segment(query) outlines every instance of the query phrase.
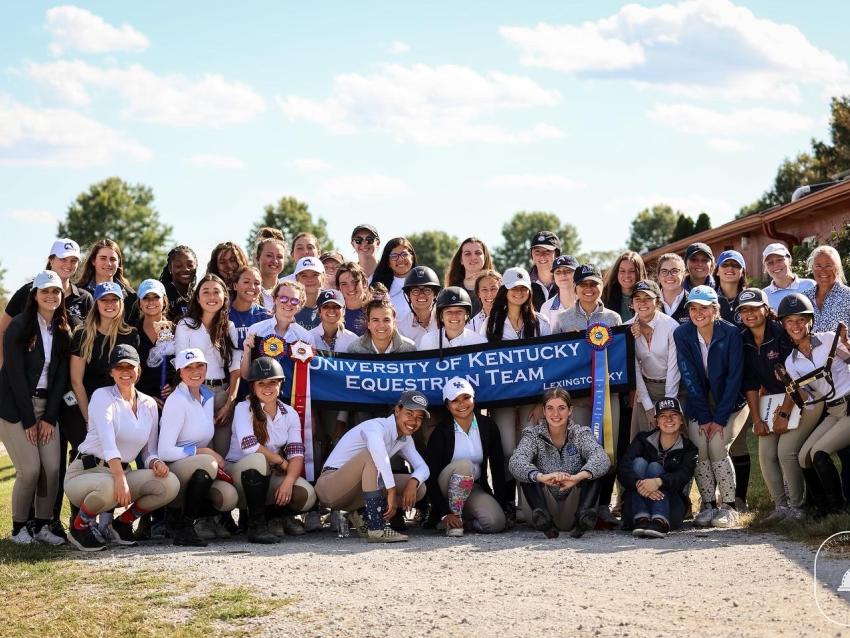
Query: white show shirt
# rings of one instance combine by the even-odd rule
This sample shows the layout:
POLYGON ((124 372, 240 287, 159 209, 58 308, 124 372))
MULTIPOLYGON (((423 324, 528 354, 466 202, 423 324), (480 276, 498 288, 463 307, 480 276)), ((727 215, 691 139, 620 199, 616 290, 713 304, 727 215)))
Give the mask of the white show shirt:
POLYGON ((195 400, 185 383, 181 382, 165 401, 160 422, 158 449, 159 458, 166 462, 172 462, 187 458, 196 454, 198 448, 208 447, 214 435, 214 392, 203 384, 200 388, 201 400, 195 400))
POLYGON ((36 313, 40 333, 44 349, 44 363, 36 388, 39 389, 47 389, 48 385, 48 375, 51 359, 53 338, 52 329, 44 319, 40 313, 36 313))
POLYGON ((396 319, 398 323, 404 318, 412 312, 403 291, 405 277, 394 277, 389 290, 389 300, 396 310, 396 319))
POLYGON ((700 333, 697 330, 698 344, 700 349, 701 357, 704 369, 707 374, 708 371, 708 355, 710 344, 707 344, 700 333))
POLYGON ((212 344, 209 333, 202 322, 197 329, 191 327, 185 318, 179 321, 175 330, 175 353, 190 348, 201 348, 207 362, 207 368, 206 379, 211 380, 228 379, 230 372, 239 371, 242 357, 242 351, 236 347, 238 343, 238 336, 236 328, 232 321, 228 321, 228 333, 233 348, 229 370, 225 371, 223 360, 219 352, 212 344))
MULTIPOLYGON (((811 359, 807 358, 795 348, 787 358, 785 362, 786 369, 792 379, 797 379, 825 365, 835 334, 828 331, 811 335, 812 351, 811 359)), ((850 369, 846 360, 850 355, 839 341, 831 370, 836 393, 829 400, 836 400, 850 394, 850 369)), ((813 391, 817 398, 829 395, 832 390, 825 378, 804 385, 804 395, 808 389, 813 391)))
POLYGON ((398 452, 413 468, 411 476, 423 484, 429 475, 429 468, 416 449, 412 437, 398 435, 395 414, 388 416, 367 420, 348 431, 340 440, 327 459, 324 467, 339 469, 364 449, 368 449, 386 489, 395 487, 394 478, 389 459, 398 452))
POLYGON ((421 339, 429 332, 437 329, 436 314, 432 311, 428 324, 425 328, 421 325, 416 317, 415 313, 411 312, 405 317, 397 322, 397 329, 399 333, 413 341, 418 347, 421 339))
POLYGON ((324 329, 321 324, 308 331, 312 338, 311 342, 317 349, 343 353, 347 352, 349 345, 359 339, 358 335, 344 328, 340 329, 336 334, 332 343, 326 342, 324 336, 324 329))
POLYGON ((418 344, 418 350, 422 351, 427 350, 437 350, 440 346, 440 337, 441 331, 443 338, 442 345, 443 349, 465 346, 482 344, 487 342, 486 337, 473 331, 466 327, 462 333, 452 340, 446 337, 444 329, 434 330, 430 331, 421 338, 418 344))
POLYGON ((467 327, 477 333, 481 333, 481 327, 486 324, 487 316, 482 309, 479 313, 472 317, 470 319, 467 323, 467 327))
POLYGON ((542 305, 539 312, 544 315, 548 319, 550 326, 556 326, 558 323, 558 317, 566 308, 571 307, 576 302, 573 302, 567 305, 562 304, 560 298, 560 293, 558 293, 546 300, 542 305))
POLYGON ((137 402, 137 414, 134 413, 129 402, 122 397, 117 387, 113 385, 95 390, 89 402, 89 419, 86 438, 78 447, 81 453, 93 455, 105 461, 118 458, 124 463, 130 463, 141 453, 147 468, 157 459, 158 407, 154 399, 136 390, 137 402))
POLYGON ((254 324, 248 328, 248 335, 254 335, 261 338, 276 334, 286 342, 291 343, 300 340, 304 341, 311 345, 314 345, 314 340, 309 331, 302 326, 293 321, 286 330, 285 334, 281 335, 277 333, 277 321, 276 317, 272 317, 254 324))
MULTIPOLYGON (((680 325, 676 320, 660 311, 656 311, 655 315, 649 324, 653 331, 650 345, 642 334, 635 340, 636 382, 636 397, 646 411, 654 408, 654 403, 647 390, 645 379, 665 380, 665 397, 677 397, 681 375, 677 361, 677 352, 672 332, 680 325)), ((635 324, 636 316, 625 322, 626 325, 635 324)))
POLYGON ((667 304, 662 295, 661 301, 663 308, 665 314, 669 316, 673 314, 673 313, 678 307, 685 295, 684 288, 677 296, 676 296, 671 304, 667 304))
MULTIPOLYGON (((300 420, 295 410, 278 401, 277 410, 273 418, 265 414, 269 439, 262 445, 268 450, 282 455, 288 460, 297 457, 304 457, 304 447, 302 439, 300 420)), ((235 407, 230 446, 226 456, 227 462, 236 462, 250 454, 258 452, 261 443, 256 437, 253 426, 253 419, 249 400, 244 400, 235 407)))
POLYGON ((454 451, 451 462, 462 460, 469 460, 473 466, 473 475, 474 479, 480 478, 481 472, 481 466, 483 462, 483 448, 477 423, 477 419, 473 418, 468 434, 455 422, 454 427, 455 442, 454 451))
MULTIPOLYGON (((521 338, 507 317, 504 322, 504 326, 502 336, 502 340, 517 340, 521 338)), ((535 312, 539 323, 539 336, 546 336, 551 334, 551 326, 546 316, 538 312, 535 312)), ((487 323, 486 320, 479 329, 479 333, 486 337, 487 323)))

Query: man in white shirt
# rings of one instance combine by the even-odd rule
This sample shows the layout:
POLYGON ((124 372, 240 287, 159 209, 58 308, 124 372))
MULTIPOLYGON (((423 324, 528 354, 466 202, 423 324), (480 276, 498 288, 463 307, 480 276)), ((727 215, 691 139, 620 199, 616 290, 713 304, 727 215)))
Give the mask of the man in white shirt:
POLYGON ((366 420, 345 434, 329 456, 316 485, 316 491, 320 501, 326 506, 347 511, 353 525, 368 542, 396 542, 409 540, 407 536, 391 529, 388 524, 399 506, 407 510, 424 497, 426 489, 425 482, 429 475, 429 468, 415 448, 413 434, 420 429, 425 418, 429 418, 427 397, 419 391, 412 390, 403 392, 391 416, 366 420), (412 467, 412 474, 393 474, 389 459, 398 452, 412 467), (400 487, 401 491, 400 504, 397 494, 400 487), (365 512, 356 511, 365 506, 365 512))

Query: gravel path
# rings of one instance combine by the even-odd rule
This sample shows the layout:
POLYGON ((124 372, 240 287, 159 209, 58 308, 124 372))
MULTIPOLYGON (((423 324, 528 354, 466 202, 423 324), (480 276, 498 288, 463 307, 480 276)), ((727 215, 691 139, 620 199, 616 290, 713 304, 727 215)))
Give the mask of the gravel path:
POLYGON ((819 560, 819 587, 813 588, 814 550, 773 536, 737 530, 685 531, 660 541, 637 539, 623 533, 591 533, 578 541, 565 536, 548 542, 539 533, 521 530, 494 536, 468 535, 461 539, 448 539, 435 533, 415 530, 409 543, 370 546, 357 538, 339 539, 328 530, 265 547, 232 540, 194 551, 165 545, 116 550, 90 559, 121 567, 173 571, 186 578, 240 585, 253 585, 277 596, 295 596, 298 602, 269 617, 250 622, 251 633, 264 636, 484 636, 672 636, 672 632, 719 636, 850 636, 850 631, 827 621, 819 612, 813 595, 816 588, 821 606, 850 623, 850 594, 832 594, 850 565, 850 558, 831 557, 819 560))

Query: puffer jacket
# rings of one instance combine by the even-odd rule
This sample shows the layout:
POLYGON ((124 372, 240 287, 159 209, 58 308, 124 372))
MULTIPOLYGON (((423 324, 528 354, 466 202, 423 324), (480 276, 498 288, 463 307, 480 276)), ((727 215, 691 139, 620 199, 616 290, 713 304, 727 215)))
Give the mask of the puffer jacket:
MULTIPOLYGON (((574 474, 583 471, 589 472, 594 480, 603 476, 610 470, 610 459, 595 438, 590 428, 571 422, 568 427, 566 442, 562 448, 558 448, 552 441, 546 423, 529 425, 524 429, 519 443, 509 462, 509 471, 519 482, 531 482, 530 474, 534 472, 548 473, 559 472, 574 474)), ((563 499, 569 494, 569 490, 563 492, 556 487, 546 486, 554 498, 563 499)))

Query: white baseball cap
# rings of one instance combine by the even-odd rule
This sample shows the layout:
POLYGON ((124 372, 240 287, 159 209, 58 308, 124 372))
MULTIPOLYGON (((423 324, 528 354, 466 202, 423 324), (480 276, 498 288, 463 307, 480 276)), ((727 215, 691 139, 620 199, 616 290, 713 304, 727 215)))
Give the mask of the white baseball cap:
POLYGON ((188 365, 196 363, 207 363, 203 351, 197 348, 188 348, 177 353, 174 362, 175 367, 179 370, 188 365))
POLYGON ((74 240, 67 238, 62 238, 53 242, 49 255, 55 256, 59 258, 75 257, 80 258, 81 254, 79 245, 74 240))
POLYGON ((33 287, 37 289, 56 288, 63 289, 62 280, 56 272, 50 270, 46 270, 38 273, 35 277, 33 283, 33 287))
POLYGON ((475 394, 474 388, 467 379, 455 376, 447 381, 443 388, 443 397, 444 401, 452 401, 462 394, 467 394, 474 398, 475 394))
POLYGON ((325 272, 323 264, 317 257, 309 256, 299 259, 298 261, 293 274, 296 276, 302 272, 307 271, 311 271, 322 274, 325 272))
POLYGON ((768 256, 776 254, 785 257, 791 257, 790 251, 788 249, 784 244, 778 242, 769 244, 763 251, 762 256, 763 261, 767 259, 768 256))
POLYGON ((530 275, 524 268, 518 267, 514 267, 506 270, 502 277, 502 285, 507 289, 511 289, 517 286, 524 286, 530 290, 532 289, 530 275))

